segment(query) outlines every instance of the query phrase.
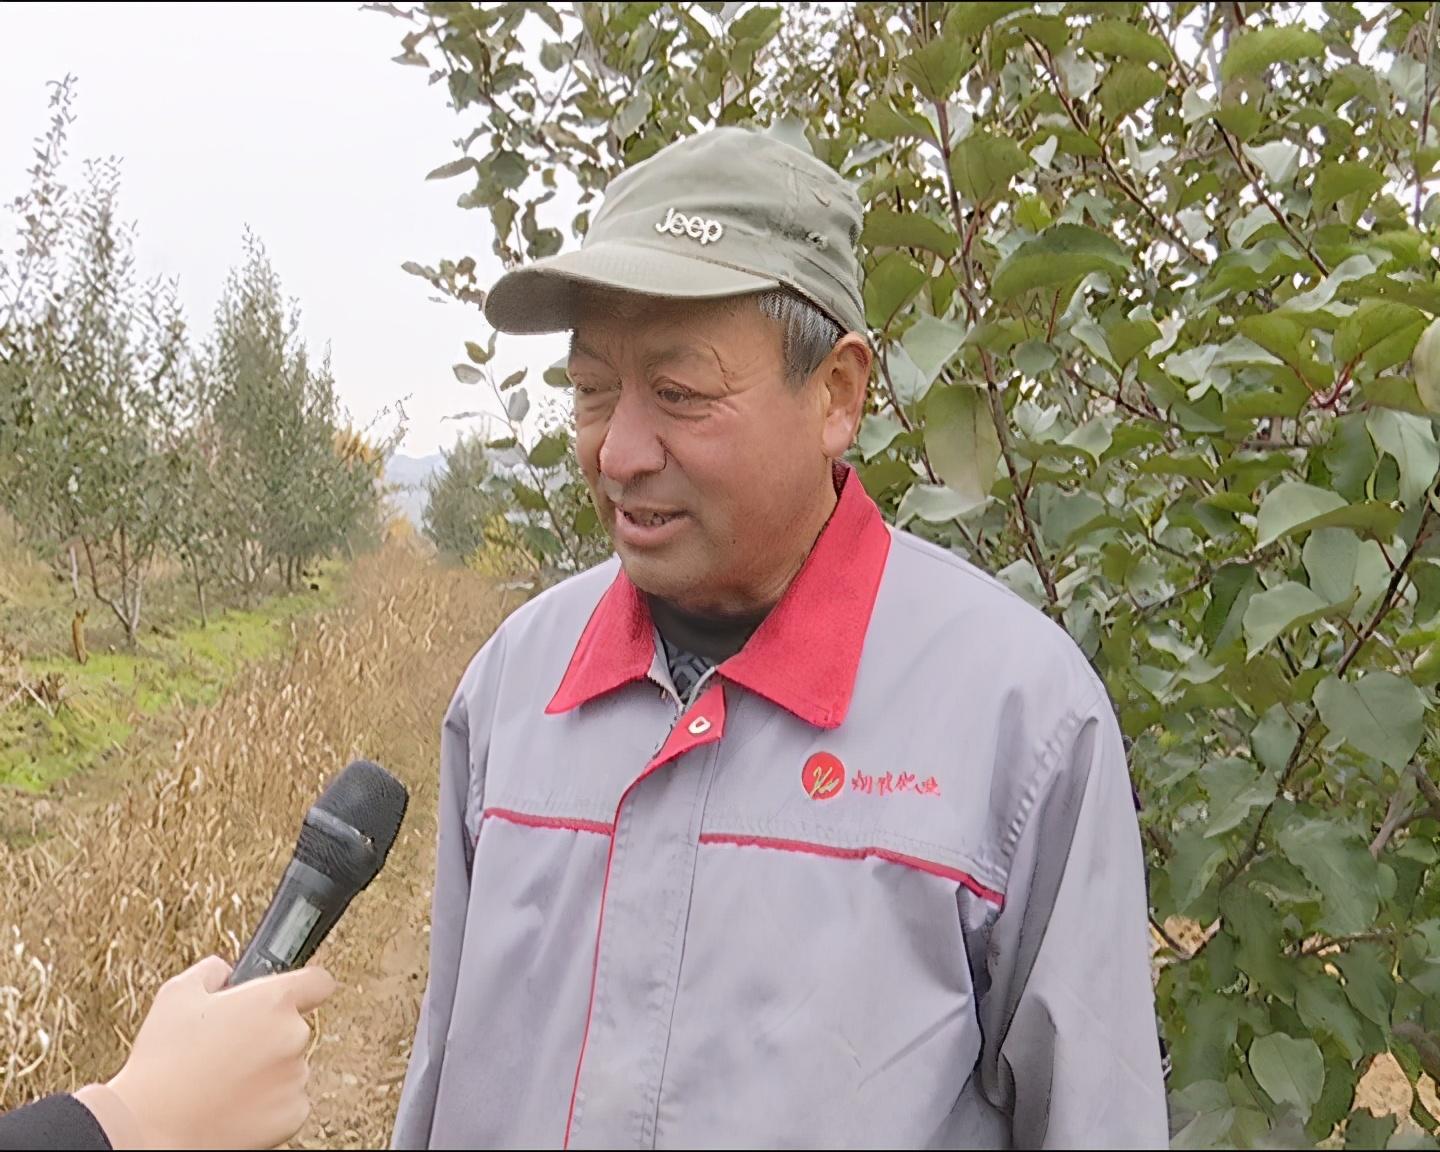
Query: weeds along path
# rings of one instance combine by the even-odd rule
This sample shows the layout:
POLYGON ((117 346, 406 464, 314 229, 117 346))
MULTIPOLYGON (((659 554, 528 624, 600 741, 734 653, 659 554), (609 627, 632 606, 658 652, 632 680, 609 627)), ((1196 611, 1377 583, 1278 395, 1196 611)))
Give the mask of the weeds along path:
POLYGON ((191 713, 162 768, 133 783, 107 805, 53 805, 24 847, 0 845, 0 989, 0 1109, 107 1074, 117 1066, 162 980, 208 952, 234 959, 261 915, 292 849, 300 819, 325 781, 354 756, 373 758, 407 783, 411 808, 386 868, 332 933, 318 956, 341 982, 341 991, 318 1013, 312 1094, 316 1111, 296 1146, 373 1148, 387 1145, 424 980, 432 867, 438 738, 442 713, 467 662, 512 605, 473 573, 443 568, 399 546, 359 561, 340 607, 296 627, 296 641, 287 656, 244 672, 214 706, 191 713))

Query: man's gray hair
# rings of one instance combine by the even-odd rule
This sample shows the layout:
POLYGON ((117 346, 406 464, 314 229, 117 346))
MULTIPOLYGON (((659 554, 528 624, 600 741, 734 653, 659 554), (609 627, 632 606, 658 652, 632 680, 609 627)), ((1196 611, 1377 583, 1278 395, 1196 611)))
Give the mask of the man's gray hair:
POLYGON ((784 364, 788 381, 797 388, 817 369, 844 334, 840 325, 810 301, 794 292, 784 289, 774 289, 763 293, 757 298, 761 313, 778 324, 782 331, 784 364))

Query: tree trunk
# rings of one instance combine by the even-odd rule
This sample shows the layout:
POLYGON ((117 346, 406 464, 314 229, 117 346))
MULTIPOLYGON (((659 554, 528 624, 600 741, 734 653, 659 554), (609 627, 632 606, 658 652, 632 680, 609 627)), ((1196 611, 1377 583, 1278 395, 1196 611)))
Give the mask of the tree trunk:
POLYGON ((73 541, 69 546, 69 555, 71 570, 72 598, 77 601, 80 599, 81 593, 80 589, 78 561, 75 547, 73 541))
POLYGON ((86 556, 91 580, 92 592, 96 600, 108 607, 125 630, 128 642, 133 646, 132 628, 125 603, 103 593, 98 578, 98 569, 94 558, 92 544, 88 538, 82 536, 80 540, 86 556))
POLYGON ((191 561, 192 572, 200 614, 201 628, 208 628, 208 619, 203 585, 198 560, 192 554, 191 561))

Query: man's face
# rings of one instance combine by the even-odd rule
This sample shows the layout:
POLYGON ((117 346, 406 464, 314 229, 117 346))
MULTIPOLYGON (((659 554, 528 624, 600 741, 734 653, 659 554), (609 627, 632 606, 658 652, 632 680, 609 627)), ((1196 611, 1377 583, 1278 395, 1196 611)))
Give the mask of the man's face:
POLYGON ((697 613, 739 613, 773 605, 798 570, 835 502, 827 448, 833 449, 836 422, 829 390, 817 376, 795 387, 785 377, 781 330, 750 301, 690 302, 608 297, 586 301, 577 320, 569 365, 574 391, 578 457, 600 518, 611 537, 629 578, 639 589, 697 613))

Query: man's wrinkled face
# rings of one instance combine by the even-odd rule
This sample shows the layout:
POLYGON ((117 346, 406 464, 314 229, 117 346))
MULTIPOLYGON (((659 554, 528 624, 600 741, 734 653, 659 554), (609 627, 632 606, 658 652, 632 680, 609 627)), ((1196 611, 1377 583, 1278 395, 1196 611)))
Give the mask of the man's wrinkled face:
POLYGON ((830 461, 848 444, 859 409, 841 439, 833 395, 818 369, 807 382, 786 379, 781 330, 750 301, 688 302, 606 295, 585 301, 575 325, 568 368, 574 388, 578 456, 598 513, 632 582, 643 591, 698 613, 744 612, 775 603, 798 569, 834 503, 830 461))

